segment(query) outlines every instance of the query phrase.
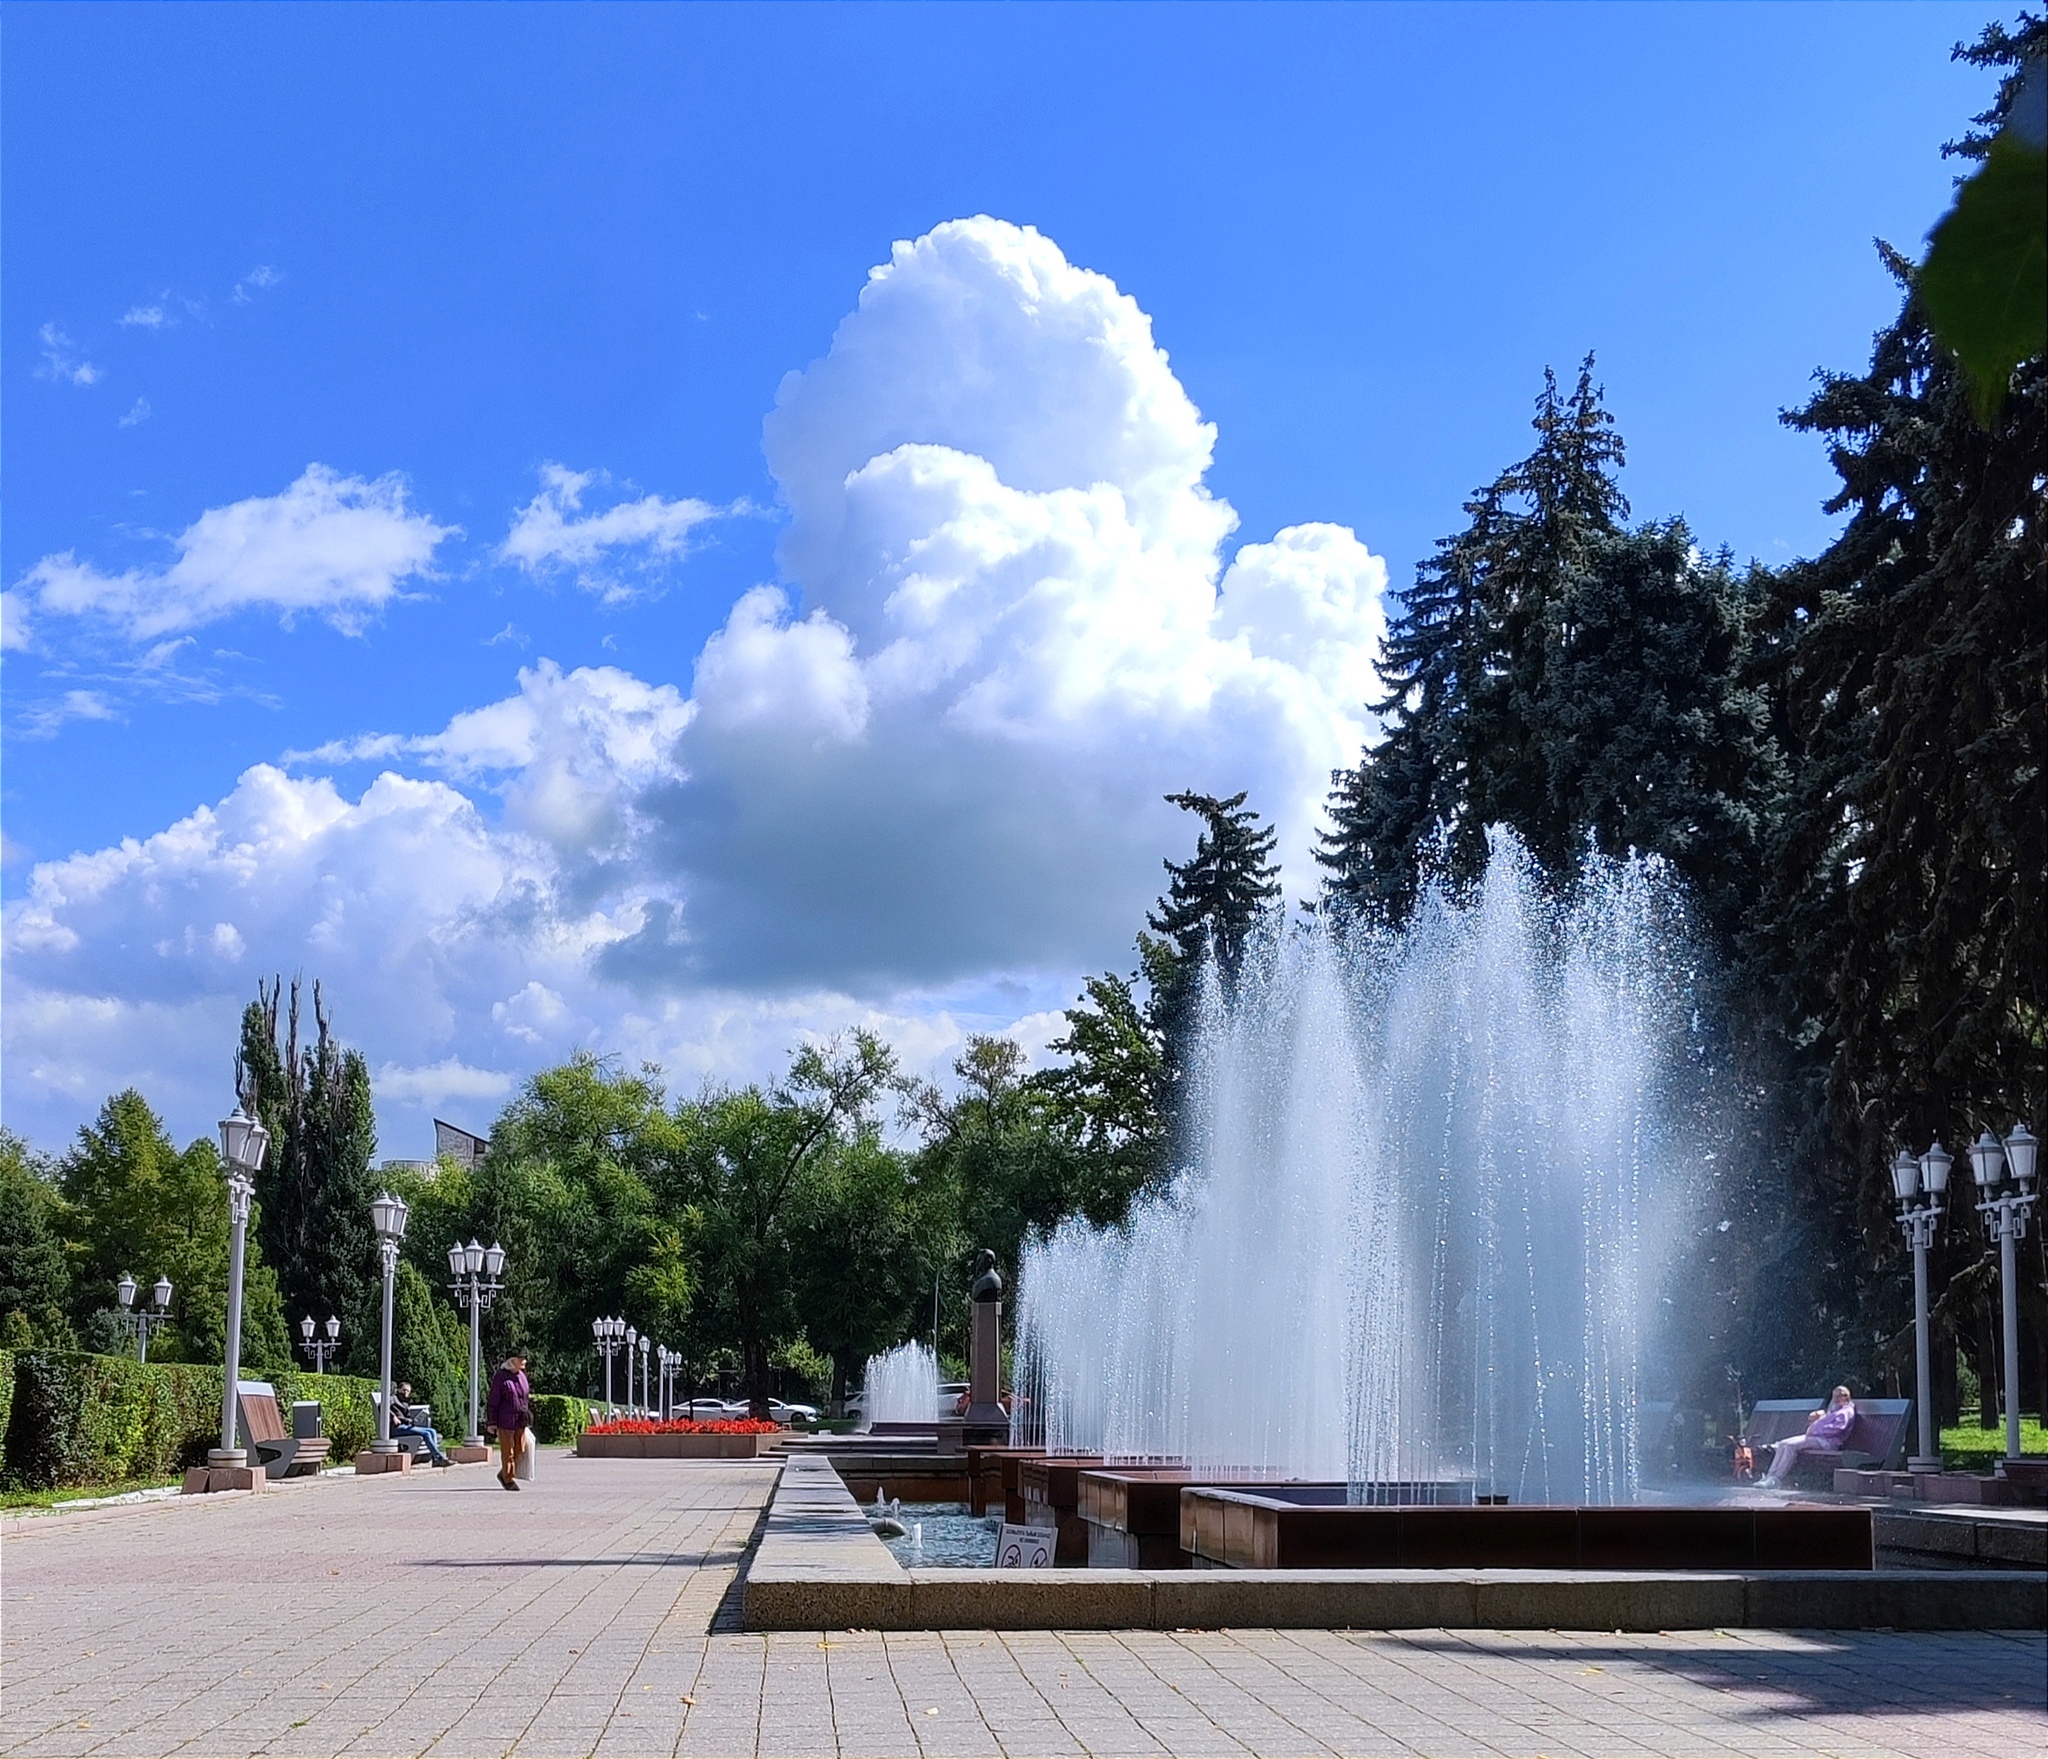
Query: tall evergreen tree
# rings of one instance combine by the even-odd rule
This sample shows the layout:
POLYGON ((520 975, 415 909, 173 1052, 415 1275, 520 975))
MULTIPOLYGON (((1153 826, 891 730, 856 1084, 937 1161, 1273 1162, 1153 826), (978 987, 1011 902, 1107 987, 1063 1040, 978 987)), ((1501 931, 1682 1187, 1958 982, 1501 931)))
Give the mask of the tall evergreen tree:
POLYGON ((1626 451, 1593 377, 1589 354, 1568 397, 1548 369, 1533 421, 1536 449, 1466 503, 1468 524, 1419 569, 1416 587, 1389 631, 1383 667, 1388 693, 1371 707, 1386 719, 1387 736, 1354 770, 1335 773, 1330 808, 1333 827, 1319 853, 1333 904, 1400 919, 1411 906, 1441 834, 1443 863, 1453 878, 1471 878, 1485 866, 1487 826, 1510 823, 1546 866, 1574 865, 1579 838, 1553 783, 1556 760, 1546 722, 1559 688, 1555 676, 1569 628, 1569 606, 1629 510, 1614 479, 1626 451))
POLYGON ((257 1181, 263 1251, 275 1269, 289 1316, 342 1317, 345 1360, 362 1371, 375 1359, 381 1318, 376 1309, 381 1280, 369 1207, 377 1191, 371 1165, 376 1146, 368 1069, 359 1052, 344 1049, 333 1036, 320 985, 313 988, 314 1041, 301 1046, 300 985, 295 978, 287 1001, 281 979, 259 986, 259 997, 244 1012, 236 1082, 244 1104, 270 1132, 265 1162, 257 1181))
POLYGON ((1489 826, 1508 825, 1553 875, 1572 874, 1589 844, 1604 854, 1661 853, 1693 884, 1714 924, 1729 934, 1753 889, 1760 840, 1777 793, 1777 764, 1761 696, 1743 678, 1758 587, 1719 559, 1701 558, 1682 520, 1624 530, 1627 506, 1613 478, 1625 454, 1587 360, 1569 397, 1548 373, 1536 409, 1537 448, 1466 503, 1467 529, 1439 544, 1389 633, 1384 656, 1386 737, 1352 771, 1336 773, 1320 859, 1335 908, 1399 921, 1412 907, 1425 870, 1438 864, 1455 881, 1483 870, 1489 826))
POLYGON ((1212 959, 1226 990, 1235 983, 1250 935, 1265 909, 1279 895, 1278 868, 1270 859, 1277 837, 1273 828, 1259 826, 1259 815, 1245 806, 1245 791, 1223 799, 1185 791, 1165 798, 1204 821, 1194 855, 1186 862, 1165 861, 1170 887, 1147 918, 1159 941, 1140 943, 1151 991, 1149 1010, 1163 1060, 1169 1132, 1173 1122, 1173 1098, 1184 1076, 1188 1043, 1194 1027, 1204 960, 1212 959))
POLYGON ((15 1134, 0 1129, 0 1348, 71 1348, 75 1342, 67 1313, 72 1285, 64 1245, 65 1204, 48 1164, 15 1134))

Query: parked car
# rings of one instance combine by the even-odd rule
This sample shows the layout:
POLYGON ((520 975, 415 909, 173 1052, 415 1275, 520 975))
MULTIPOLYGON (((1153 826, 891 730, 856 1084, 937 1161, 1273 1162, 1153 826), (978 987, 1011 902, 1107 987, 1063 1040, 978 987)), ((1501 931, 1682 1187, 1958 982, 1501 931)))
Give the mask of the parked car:
POLYGON ((769 1399, 769 1416, 777 1422, 786 1425, 799 1422, 815 1424, 819 1418, 816 1406, 800 1403, 789 1403, 776 1399, 769 1399))
POLYGON ((716 1398, 700 1397, 689 1401, 682 1409, 681 1415, 693 1421, 723 1421, 732 1414, 725 1402, 716 1398))

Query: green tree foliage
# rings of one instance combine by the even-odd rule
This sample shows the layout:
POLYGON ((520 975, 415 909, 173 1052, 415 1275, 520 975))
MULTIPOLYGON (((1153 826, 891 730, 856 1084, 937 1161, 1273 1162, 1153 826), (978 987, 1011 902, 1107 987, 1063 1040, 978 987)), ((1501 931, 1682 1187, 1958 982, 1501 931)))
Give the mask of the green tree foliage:
POLYGON ((0 1349, 69 1349, 76 1342, 68 1316, 71 1294, 70 1272, 65 1253, 66 1205, 50 1167, 18 1136, 0 1129, 0 1349))
POLYGON ((459 1433, 467 1421, 467 1334, 451 1307, 436 1298, 426 1278, 412 1263, 401 1260, 394 1282, 393 1382, 411 1384, 415 1402, 431 1403, 437 1427, 445 1434, 459 1433))
MULTIPOLYGON (((1747 969, 1781 1053, 1780 1085, 1805 1190, 1797 1225, 1845 1290, 1832 1322, 1852 1339, 1895 1333, 1906 1296, 1884 1170, 1895 1147, 2041 1115, 2048 1047, 2048 932, 2042 891, 2048 836, 2042 753, 2048 746, 2048 573, 2043 560, 2044 381, 2039 357, 2021 365, 1991 426, 1979 425, 1968 380, 1929 330, 1909 262, 1888 248, 1883 259, 1906 291, 1900 316, 1880 334, 1864 375, 1829 374, 1790 425, 1825 437, 1842 486, 1828 506, 1848 519, 1834 545, 1779 577, 1760 668, 1792 767, 1793 785, 1751 931, 1747 969)), ((1962 1205, 1947 1230, 1955 1296, 1989 1278, 1988 1251, 1962 1205)), ((2026 1308, 2029 1334, 2040 1336, 2038 1267, 2026 1308)))
POLYGON ((682 1142, 674 1174, 664 1181, 664 1195, 696 1211, 702 1298, 713 1304, 724 1329, 738 1347, 745 1392, 758 1414, 766 1410, 773 1344, 798 1330, 795 1234, 810 1203, 810 1191, 836 1156, 877 1130, 876 1109, 885 1095, 900 1088, 893 1055, 873 1034, 858 1030, 819 1046, 806 1046, 795 1054, 785 1081, 771 1093, 756 1086, 709 1093, 678 1112, 682 1142))
POLYGON ((379 1279, 370 1205, 378 1190, 371 1163, 375 1150, 374 1117, 367 1068, 359 1052, 344 1049, 333 1036, 319 984, 313 990, 315 1036, 311 1045, 301 1045, 300 984, 294 980, 286 1003, 281 979, 263 987, 244 1013, 236 1082, 245 1108, 261 1119, 270 1134, 265 1161, 257 1180, 263 1250, 277 1272, 282 1297, 292 1318, 342 1317, 344 1359, 357 1373, 373 1373, 379 1324, 375 1303, 379 1279), (280 1005, 286 1010, 280 1039, 280 1005))
MULTIPOLYGON (((131 1089, 111 1097, 60 1163, 60 1182, 75 1228, 72 1241, 74 1318, 84 1330, 94 1316, 114 1308, 114 1285, 125 1271, 146 1286, 163 1274, 173 1281, 173 1325, 152 1342, 152 1354, 167 1360, 220 1361, 224 1352, 230 1226, 225 1181, 214 1145, 202 1138, 179 1153, 142 1095, 131 1089)), ((292 1365, 275 1278, 257 1246, 258 1227, 252 1224, 245 1267, 242 1361, 253 1371, 276 1372, 292 1365)))
POLYGON ((1385 737, 1353 770, 1335 774, 1321 860, 1333 908, 1397 923, 1412 909, 1425 873, 1438 865, 1453 882, 1473 879, 1485 866, 1489 826, 1509 825, 1552 875, 1572 875, 1589 846, 1604 854, 1657 853, 1674 863, 1724 937, 1732 932, 1748 898, 1781 779, 1763 700, 1744 675, 1762 577, 1734 574, 1725 558, 1703 558, 1682 520, 1624 529, 1628 509, 1614 478, 1626 455, 1587 358, 1568 397, 1548 371, 1535 414, 1536 450, 1466 502, 1467 528, 1440 543, 1390 629, 1383 660, 1385 737))
POLYGON ((458 1240, 502 1244, 506 1248, 505 1287, 483 1322, 486 1359, 495 1362, 511 1347, 526 1346, 536 1386, 592 1391, 598 1385, 590 1324, 596 1317, 622 1314, 649 1328, 678 1322, 691 1294, 685 1246, 694 1223, 686 1202, 658 1208, 653 1187, 670 1185, 682 1138, 654 1071, 626 1074, 602 1059, 581 1053, 568 1063, 534 1075, 495 1123, 485 1163, 472 1170, 445 1163, 436 1177, 404 1188, 413 1207, 405 1252, 432 1284, 447 1281, 446 1250, 458 1240))
POLYGON ((1975 119, 1979 128, 1944 150, 1979 162, 1978 169, 1960 185, 1954 206, 1934 228, 1917 287, 1932 329, 1968 374, 1975 415, 1988 428, 2002 407, 2014 368, 2048 350, 2048 96, 2048 31, 2040 17, 2022 14, 2015 31, 1993 23, 1974 44, 1958 46, 1955 58, 2007 70, 1993 108, 1975 119))

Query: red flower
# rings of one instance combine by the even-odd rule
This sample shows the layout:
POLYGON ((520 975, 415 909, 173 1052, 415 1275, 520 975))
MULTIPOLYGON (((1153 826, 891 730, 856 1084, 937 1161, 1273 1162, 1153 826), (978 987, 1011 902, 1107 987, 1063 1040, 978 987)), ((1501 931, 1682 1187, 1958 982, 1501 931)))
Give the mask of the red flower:
POLYGON ((772 1421, 749 1419, 696 1420, 686 1419, 655 1420, 642 1418, 616 1418, 609 1421, 590 1424, 586 1432, 594 1435, 667 1434, 746 1435, 776 1433, 780 1426, 772 1421))

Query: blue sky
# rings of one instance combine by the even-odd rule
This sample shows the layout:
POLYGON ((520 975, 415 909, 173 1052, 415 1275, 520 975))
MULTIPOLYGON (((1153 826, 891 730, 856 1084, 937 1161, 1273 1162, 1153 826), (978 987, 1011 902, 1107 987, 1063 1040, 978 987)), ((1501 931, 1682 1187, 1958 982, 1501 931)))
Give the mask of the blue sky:
POLYGON ((1896 302, 1870 241, 1917 247, 1950 185, 1938 152, 1990 90, 1947 51, 1993 15, 1962 7, 6 7, 3 11, 4 479, 0 569, 21 619, 4 670, 5 1115, 54 1146, 115 1086, 137 1080, 186 1133, 219 1113, 234 1013, 263 971, 325 976, 341 1028, 377 1069, 386 1151, 414 1153, 432 1111, 483 1124, 520 1075, 580 1044, 663 1062, 679 1085, 770 1070, 798 1032, 869 1020, 922 1066, 943 1066, 966 1029, 1011 1029, 1040 1046, 1081 971, 1121 962, 1164 855, 1184 841, 1161 786, 1254 787, 1302 864, 1318 776, 1356 751, 1378 611, 1476 485, 1522 452, 1539 375, 1597 349, 1639 517, 1685 513, 1704 542, 1775 562, 1827 542, 1825 459, 1775 421, 1821 366, 1855 368, 1896 302), (920 239, 858 316, 868 272, 920 239))

